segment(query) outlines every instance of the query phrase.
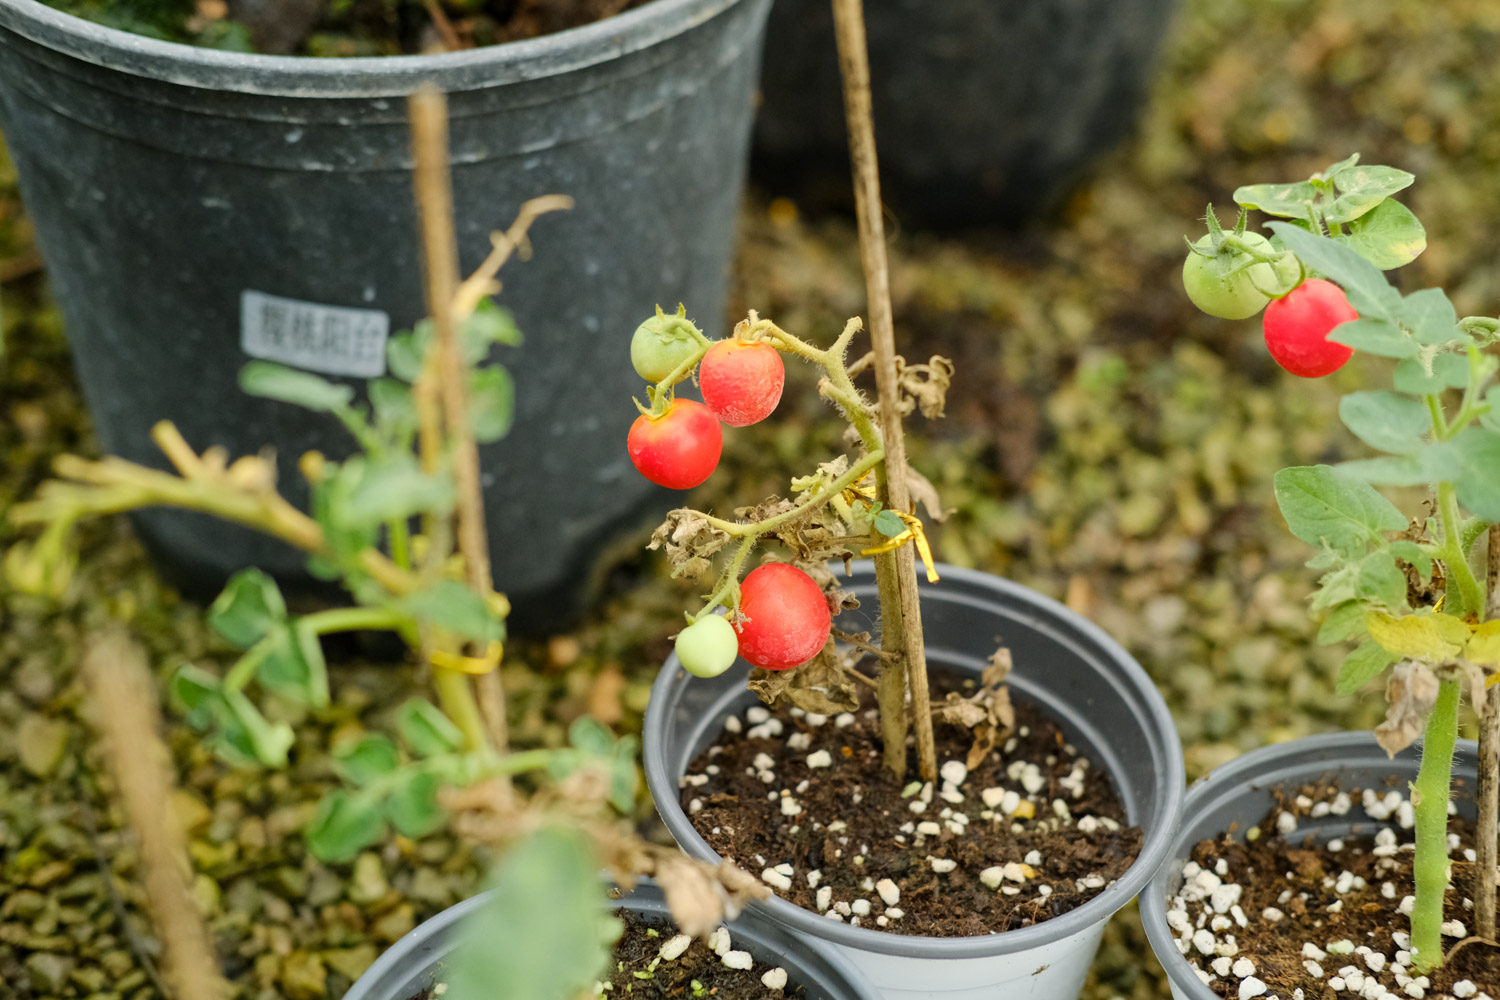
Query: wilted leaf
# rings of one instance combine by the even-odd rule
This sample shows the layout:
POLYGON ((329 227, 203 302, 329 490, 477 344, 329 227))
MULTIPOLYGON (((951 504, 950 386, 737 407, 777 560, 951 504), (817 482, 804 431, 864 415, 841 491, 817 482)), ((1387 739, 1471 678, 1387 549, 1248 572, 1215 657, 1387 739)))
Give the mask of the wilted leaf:
POLYGON ((1464 656, 1471 661, 1494 670, 1500 670, 1500 620, 1485 622, 1475 629, 1469 639, 1465 649, 1464 656))
POLYGON ((824 715, 835 715, 856 710, 859 704, 857 683, 842 669, 838 654, 831 641, 809 662, 793 669, 780 671, 752 670, 747 685, 766 705, 774 706, 784 701, 807 712, 824 715))
POLYGON ((656 528, 648 545, 648 550, 662 549, 677 576, 696 560, 709 558, 731 539, 727 533, 712 526, 700 512, 680 507, 669 512, 663 523, 656 528))
POLYGON ((1378 744, 1392 757, 1411 744, 1422 735, 1428 718, 1435 704, 1440 686, 1438 679, 1426 665, 1412 661, 1404 661, 1396 665, 1388 682, 1386 696, 1389 703, 1386 719, 1375 730, 1378 744))
POLYGON ((898 384, 901 395, 901 410, 904 415, 916 407, 926 419, 937 419, 944 416, 946 396, 955 369, 951 359, 933 355, 927 364, 909 365, 901 358, 897 358, 898 384))

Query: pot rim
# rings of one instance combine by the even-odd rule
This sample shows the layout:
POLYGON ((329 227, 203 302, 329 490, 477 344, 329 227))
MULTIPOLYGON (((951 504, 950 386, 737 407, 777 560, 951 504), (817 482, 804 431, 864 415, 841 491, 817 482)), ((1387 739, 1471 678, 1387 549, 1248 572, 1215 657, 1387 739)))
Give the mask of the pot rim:
MULTIPOLYGON (((1147 708, 1143 722, 1147 731, 1157 737, 1151 753, 1162 756, 1167 771, 1177 779, 1158 791, 1163 821, 1147 832, 1136 859, 1121 877, 1092 899, 1068 912, 1032 926, 981 936, 953 938, 896 934, 832 921, 779 897, 749 905, 763 909, 777 922, 846 947, 882 954, 925 959, 965 959, 993 957, 1031 950, 1080 934, 1106 921, 1146 886, 1174 843, 1184 798, 1184 760, 1176 728, 1164 699, 1145 671, 1123 647, 1098 626, 1050 597, 999 576, 950 565, 936 564, 944 580, 980 588, 1077 631, 1122 665, 1120 678, 1147 708)), ((722 860, 695 831, 675 797, 668 798, 671 808, 664 809, 655 789, 676 789, 676 776, 667 777, 659 759, 647 758, 645 770, 663 820, 686 853, 710 861, 722 860)), ((680 672, 673 654, 659 671, 647 709, 642 747, 662 746, 665 724, 662 711, 651 708, 666 703, 666 694, 680 672)), ((854 562, 851 575, 873 572, 873 561, 854 562)))
MULTIPOLYGON (((1166 897, 1171 880, 1178 874, 1175 862, 1183 848, 1180 835, 1191 828, 1194 815, 1240 793, 1237 786, 1251 778, 1275 785, 1289 779, 1293 771, 1304 774, 1311 769, 1334 771, 1341 763, 1392 763, 1388 754, 1379 745, 1372 731, 1347 730, 1308 736, 1255 748, 1202 775, 1187 792, 1178 828, 1171 837, 1171 853, 1144 889, 1139 904, 1142 924, 1152 950, 1167 973, 1174 992, 1198 1000, 1220 1000, 1217 996, 1190 971, 1188 960, 1177 952, 1176 940, 1166 922, 1166 897), (1311 760, 1292 761, 1313 755, 1311 760), (1286 767, 1275 766, 1286 759, 1286 767)), ((1477 759, 1477 745, 1474 740, 1457 740, 1455 759, 1456 770, 1460 753, 1477 759)), ((1420 750, 1420 742, 1402 754, 1420 750)))
MULTIPOLYGON (((421 952, 480 907, 499 890, 491 888, 484 890, 445 909, 417 926, 384 951, 352 986, 347 996, 356 1000, 371 1000, 372 992, 387 975, 396 973, 409 963, 420 963, 421 968, 413 967, 413 973, 441 962, 442 956, 424 960, 421 952)), ((868 979, 849 958, 835 948, 807 949, 810 956, 828 966, 827 970, 844 981, 838 985, 849 987, 857 994, 872 993, 868 979)), ((643 876, 637 879, 634 887, 619 897, 610 899, 604 904, 612 908, 624 907, 643 912, 659 912, 665 909, 665 899, 659 884, 652 878, 643 876)), ((765 915, 746 910, 732 920, 722 921, 726 926, 749 919, 752 923, 767 921, 765 915)), ((606 885, 615 886, 614 880, 607 875, 600 875, 606 885)))
POLYGON ((600 21, 535 38, 449 53, 364 57, 305 57, 229 52, 151 38, 100 25, 43 4, 40 0, 0 0, 0 26, 58 53, 132 75, 192 87, 248 94, 299 97, 383 98, 406 95, 428 83, 449 94, 559 75, 646 49, 712 19, 743 0, 655 0, 600 21))

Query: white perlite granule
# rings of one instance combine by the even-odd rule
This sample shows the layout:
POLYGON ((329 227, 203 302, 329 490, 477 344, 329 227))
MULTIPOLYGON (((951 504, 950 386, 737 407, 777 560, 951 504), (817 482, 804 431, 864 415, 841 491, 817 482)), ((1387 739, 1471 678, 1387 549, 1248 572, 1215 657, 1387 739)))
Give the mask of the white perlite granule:
POLYGON ((659 951, 659 957, 665 961, 673 961, 682 955, 691 944, 692 939, 689 935, 677 934, 662 945, 659 951))
POLYGON ((783 990, 788 981, 787 971, 781 967, 776 967, 765 973, 761 978, 762 985, 771 990, 783 990))
POLYGON ((753 967, 753 959, 749 952, 742 951, 730 951, 722 957, 721 961, 728 968, 747 971, 753 967))

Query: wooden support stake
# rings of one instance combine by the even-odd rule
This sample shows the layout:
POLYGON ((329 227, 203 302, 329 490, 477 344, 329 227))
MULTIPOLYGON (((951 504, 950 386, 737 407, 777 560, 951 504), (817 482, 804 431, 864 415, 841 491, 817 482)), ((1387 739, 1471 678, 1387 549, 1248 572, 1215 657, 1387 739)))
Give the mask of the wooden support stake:
MULTIPOLYGON (((862 263, 866 281, 885 457, 881 500, 894 510, 907 511, 912 506, 905 476, 907 467, 895 357, 894 331, 873 122, 870 76, 862 0, 833 0, 833 11, 848 127, 862 263)), ((886 648, 902 653, 917 741, 919 772, 925 781, 937 780, 930 701, 913 547, 906 544, 887 557, 876 557, 877 574, 895 582, 881 584, 883 633, 886 648), (893 591, 897 599, 894 606, 887 598, 893 591)), ((886 747, 886 767, 891 768, 893 752, 902 755, 900 770, 904 770, 904 739, 900 747, 886 747)))
MULTIPOLYGON (((1500 685, 1488 689, 1482 706, 1476 706, 1480 716, 1479 783, 1475 873, 1473 889, 1475 909, 1476 936, 1496 942, 1496 892, 1497 834, 1500 830, 1500 685)), ((1484 611, 1484 621, 1500 620, 1500 525, 1492 525, 1488 530, 1487 546, 1486 599, 1484 611)))

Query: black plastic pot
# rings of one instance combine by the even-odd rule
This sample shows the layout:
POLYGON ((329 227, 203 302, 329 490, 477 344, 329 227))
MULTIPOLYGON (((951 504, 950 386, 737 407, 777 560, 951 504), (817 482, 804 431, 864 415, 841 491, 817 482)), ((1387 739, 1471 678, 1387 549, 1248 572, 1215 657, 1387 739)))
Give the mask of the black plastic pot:
MULTIPOLYGON (((1145 831, 1140 855, 1122 877, 1084 905, 1032 927, 982 937, 944 938, 899 935, 833 921, 779 898, 751 906, 793 933, 836 945, 877 984, 886 1000, 976 1000, 1015 995, 1040 1000, 1070 1000, 1078 995, 1108 918, 1140 891, 1166 857, 1181 808, 1184 780, 1181 747, 1166 705, 1146 674, 1127 652, 1095 626, 1055 601, 1006 580, 954 567, 940 566, 941 582, 918 584, 930 667, 978 676, 1001 643, 1010 649, 1015 665, 1009 681, 1015 696, 1037 704, 1061 722, 1071 741, 1110 777, 1130 822, 1145 831)), ((696 831, 679 803, 679 782, 690 762, 720 735, 725 718, 757 702, 743 685, 749 665, 742 663, 711 681, 690 677, 672 657, 654 683, 642 740, 647 783, 664 822, 687 854, 712 861, 718 857, 696 831)), ((859 563, 846 586, 863 604, 839 621, 848 632, 878 628, 878 604, 872 563, 859 563)))
MULTIPOLYGON (((834 950, 816 948, 816 943, 798 939, 756 913, 745 913, 728 925, 735 947, 749 951, 756 959, 786 968, 790 979, 803 985, 802 1000, 873 1000, 877 995, 863 975, 834 950)), ((383 954, 345 994, 344 1000, 409 1000, 422 989, 433 984, 440 964, 458 945, 461 923, 466 915, 485 905, 489 891, 460 903, 414 929, 383 954)), ((643 880, 616 905, 670 923, 669 914, 660 888, 650 880, 643 880)), ((504 997, 503 984, 497 984, 496 999, 504 997)))
MULTIPOLYGON (((1200 980, 1176 946, 1176 938, 1166 920, 1167 902, 1183 884, 1182 870, 1198 841, 1218 838, 1227 830, 1245 831, 1263 821, 1276 804, 1275 790, 1336 778, 1345 788, 1403 788, 1416 779, 1420 764, 1420 743, 1390 759, 1370 732, 1343 732, 1310 737, 1257 749, 1236 758, 1199 779, 1187 793, 1182 822, 1170 846, 1167 861, 1140 895, 1140 914, 1150 945, 1167 974, 1175 1000, 1217 1000, 1217 995, 1200 980)), ((1356 801, 1348 814, 1298 818, 1297 836, 1324 841, 1387 825, 1371 819, 1356 801)), ((1454 778, 1463 780, 1470 793, 1454 795, 1460 813, 1472 820, 1477 813, 1473 795, 1477 787, 1477 743, 1460 739, 1453 767, 1454 778)))
MULTIPOLYGON (((1054 207, 1088 166, 1130 131, 1176 0, 870 0, 865 4, 883 197, 901 222, 914 225, 957 226, 1012 222, 1054 207)), ((816 206, 848 202, 849 174, 838 69, 828 3, 781 0, 771 14, 762 74, 764 99, 754 135, 755 174, 773 191, 793 193, 816 206)))
MULTIPOLYGON (((220 443, 236 455, 274 445, 293 501, 306 497, 292 463, 307 448, 339 456, 353 446, 334 421, 239 393, 236 374, 253 353, 359 381, 385 369, 380 339, 424 316, 405 95, 428 82, 449 93, 454 188, 463 267, 475 267, 526 198, 556 192, 574 196, 575 210, 543 219, 533 230, 536 258, 507 265, 500 302, 513 310, 527 343, 500 353, 518 383, 517 423, 509 438, 482 452, 496 579, 517 606, 517 627, 547 627, 574 610, 591 566, 614 534, 661 504, 662 495, 632 471, 623 446, 639 382, 627 361, 630 333, 656 306, 689 302, 709 329, 723 321, 736 214, 744 173, 766 0, 657 0, 610 19, 538 39, 443 55, 338 60, 245 55, 160 42, 81 21, 31 0, 0 0, 0 119, 66 324, 84 393, 105 450, 134 460, 163 464, 147 433, 155 420, 171 419, 197 449, 220 443)), ((245 564, 299 580, 302 560, 291 550, 207 519, 150 511, 136 521, 146 543, 186 583, 207 590, 245 564)))

